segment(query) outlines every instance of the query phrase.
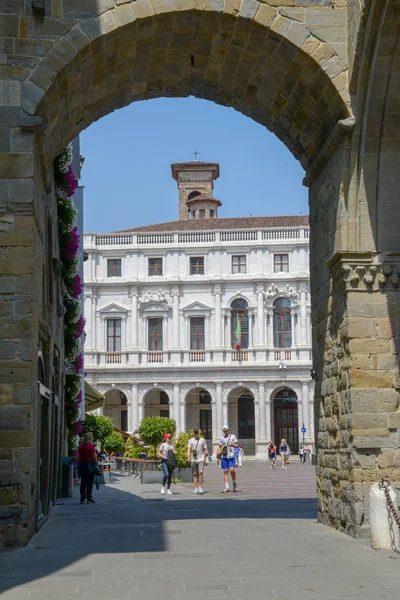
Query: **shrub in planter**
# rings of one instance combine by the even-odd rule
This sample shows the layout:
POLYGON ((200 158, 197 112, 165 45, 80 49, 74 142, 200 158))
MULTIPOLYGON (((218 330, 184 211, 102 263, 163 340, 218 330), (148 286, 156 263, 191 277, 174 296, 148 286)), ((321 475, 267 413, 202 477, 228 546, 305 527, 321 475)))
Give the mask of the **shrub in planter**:
POLYGON ((83 433, 90 431, 92 432, 93 436, 94 443, 99 442, 102 448, 105 439, 113 433, 114 427, 112 419, 108 417, 96 415, 86 415, 85 419, 82 423, 83 433))
POLYGON ((176 424, 174 420, 166 417, 148 416, 141 421, 138 433, 145 444, 151 446, 149 454, 152 458, 156 458, 158 447, 162 441, 165 433, 169 433, 173 436, 176 430, 176 424))
POLYGON ((105 438, 102 445, 102 449, 106 450, 108 454, 115 452, 122 451, 124 447, 124 438, 122 434, 115 431, 105 438))

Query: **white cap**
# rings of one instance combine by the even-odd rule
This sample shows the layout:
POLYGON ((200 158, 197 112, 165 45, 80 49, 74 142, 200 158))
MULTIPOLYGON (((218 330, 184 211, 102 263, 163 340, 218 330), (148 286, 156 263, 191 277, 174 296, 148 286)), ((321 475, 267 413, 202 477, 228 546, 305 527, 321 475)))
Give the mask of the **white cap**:
POLYGON ((222 430, 223 428, 223 432, 225 430, 229 430, 229 428, 226 424, 225 426, 223 426, 222 430))

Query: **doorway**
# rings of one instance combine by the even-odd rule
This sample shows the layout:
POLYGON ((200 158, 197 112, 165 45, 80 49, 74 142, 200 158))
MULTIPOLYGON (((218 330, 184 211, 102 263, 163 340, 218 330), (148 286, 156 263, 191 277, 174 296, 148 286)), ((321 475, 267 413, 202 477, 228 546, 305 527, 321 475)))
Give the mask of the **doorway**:
POLYGON ((275 444, 279 446, 281 439, 286 439, 292 453, 295 454, 299 452, 298 411, 297 396, 293 390, 289 389, 284 389, 277 393, 274 400, 274 424, 275 444))

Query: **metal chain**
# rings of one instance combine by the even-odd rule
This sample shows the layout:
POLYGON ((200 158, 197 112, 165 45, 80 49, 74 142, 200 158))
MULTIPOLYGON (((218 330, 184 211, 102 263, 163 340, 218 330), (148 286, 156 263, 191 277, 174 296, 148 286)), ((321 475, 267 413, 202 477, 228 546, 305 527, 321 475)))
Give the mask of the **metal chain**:
POLYGON ((386 498, 388 509, 389 511, 392 515, 400 530, 400 515, 398 514, 396 509, 393 503, 389 493, 390 482, 389 481, 382 478, 378 485, 379 489, 384 491, 386 498))

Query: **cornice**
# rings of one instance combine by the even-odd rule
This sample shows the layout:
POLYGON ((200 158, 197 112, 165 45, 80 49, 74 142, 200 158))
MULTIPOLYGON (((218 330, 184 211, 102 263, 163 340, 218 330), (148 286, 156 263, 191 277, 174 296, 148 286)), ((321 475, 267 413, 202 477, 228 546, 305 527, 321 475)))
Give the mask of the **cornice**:
POLYGON ((395 251, 391 252, 379 253, 371 251, 349 251, 339 250, 331 257, 326 262, 327 265, 332 275, 345 285, 346 291, 370 292, 375 291, 396 291, 400 289, 400 252, 395 251))

